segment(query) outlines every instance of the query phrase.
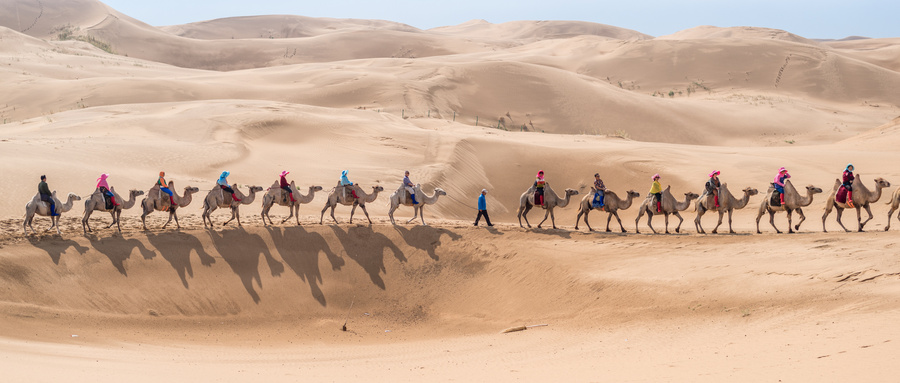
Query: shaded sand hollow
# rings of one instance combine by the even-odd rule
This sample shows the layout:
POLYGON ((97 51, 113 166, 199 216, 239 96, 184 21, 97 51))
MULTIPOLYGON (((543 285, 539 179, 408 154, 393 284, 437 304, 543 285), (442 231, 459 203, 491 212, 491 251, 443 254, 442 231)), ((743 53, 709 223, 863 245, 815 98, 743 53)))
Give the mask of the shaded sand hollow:
MULTIPOLYGON (((0 2, 0 173, 5 181, 0 206, 0 366, 7 381, 560 381, 896 381, 900 341, 896 322, 900 309, 900 265, 896 229, 885 232, 889 198, 900 183, 900 41, 896 38, 821 41, 769 28, 701 26, 659 37, 603 24, 563 21, 472 22, 426 30, 394 22, 285 16, 253 16, 155 28, 93 0, 0 2), (756 235, 759 194, 734 215, 734 235, 698 235, 691 205, 677 235, 634 234, 638 206, 657 172, 676 197, 701 192, 708 173, 717 168, 733 194, 749 186, 764 192, 779 166, 790 168, 794 185, 820 187, 797 234, 777 235, 765 216, 756 235), (192 204, 179 210, 181 230, 159 228, 167 217, 153 212, 142 232, 139 207, 124 211, 120 235, 105 212, 92 214, 93 234, 82 235, 83 200, 62 217, 62 236, 45 232, 50 220, 36 217, 36 235, 23 235, 22 216, 42 173, 59 195, 89 195, 99 174, 107 172, 116 191, 148 190, 163 169, 179 193, 188 185, 202 189, 192 204), (315 184, 326 189, 300 208, 300 225, 279 223, 288 209, 273 207, 274 226, 262 226, 260 199, 240 209, 243 227, 221 225, 230 215, 221 209, 213 213, 215 230, 203 230, 200 201, 224 169, 241 190, 272 184, 283 169, 303 192, 315 184), (843 233, 832 212, 822 227, 823 208, 843 167, 851 161, 867 187, 879 176, 893 183, 871 207, 875 217, 862 233, 843 233), (594 233, 574 229, 578 201, 588 193, 596 171, 619 196, 632 189, 643 196, 620 214, 628 234, 604 233, 606 213, 590 213, 594 233), (519 198, 540 168, 558 193, 569 187, 580 192, 541 229, 519 228, 516 214, 519 198), (388 199, 407 169, 429 196, 438 187, 448 194, 424 209, 429 226, 389 224, 388 199), (326 195, 344 169, 367 190, 380 185, 386 190, 366 207, 374 223, 342 206, 318 225, 326 195), (495 228, 471 227, 480 189, 489 189, 487 202, 495 228), (503 328, 534 324, 549 325, 503 335, 503 328)), ((855 231, 855 211, 847 211, 842 222, 855 231)), ((394 214, 402 224, 413 215, 405 206, 394 214)), ((540 208, 527 216, 533 227, 544 217, 540 208)), ((716 223, 711 213, 702 220, 708 232, 716 223)), ((779 212, 774 223, 785 231, 786 216, 779 212)))

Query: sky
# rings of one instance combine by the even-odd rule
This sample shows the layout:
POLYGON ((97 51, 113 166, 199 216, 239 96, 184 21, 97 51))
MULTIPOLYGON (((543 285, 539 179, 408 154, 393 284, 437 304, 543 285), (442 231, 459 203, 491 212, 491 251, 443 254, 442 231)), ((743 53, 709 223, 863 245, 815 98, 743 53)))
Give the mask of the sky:
POLYGON ((541 0, 496 1, 482 0, 448 0, 442 1, 420 0, 319 0, 162 0, 146 1, 124 0, 100 0, 108 5, 130 16, 155 26, 172 25, 236 16, 284 14, 321 17, 388 20, 403 23, 422 29, 458 24, 475 19, 483 19, 493 23, 521 20, 574 20, 594 22, 632 29, 655 37, 702 25, 710 25, 722 27, 749 26, 780 29, 806 37, 840 39, 848 36, 883 37, 900 37, 900 24, 896 21, 900 12, 900 1, 896 0, 817 0, 770 0, 748 1, 712 0, 541 0))

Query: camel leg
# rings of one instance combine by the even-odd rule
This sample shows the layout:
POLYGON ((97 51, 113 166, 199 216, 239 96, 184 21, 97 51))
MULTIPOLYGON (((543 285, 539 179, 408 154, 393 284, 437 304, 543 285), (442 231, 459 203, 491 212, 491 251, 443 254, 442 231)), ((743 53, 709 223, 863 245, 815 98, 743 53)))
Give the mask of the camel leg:
POLYGON ((336 203, 335 205, 332 205, 331 208, 330 214, 332 218, 336 225, 338 222, 335 217, 334 215, 334 211, 336 207, 336 203))
MULTIPOLYGON (((849 230, 843 225, 842 220, 842 214, 844 209, 837 205, 836 210, 836 219, 839 224, 844 230, 845 232, 849 232, 849 230)), ((824 230, 824 222, 823 224, 823 232, 824 230)))
MULTIPOLYGON (((414 216, 406 222, 408 224, 415 220, 415 219, 419 217, 419 210, 417 206, 413 206, 414 212, 414 216)), ((424 225, 424 220, 423 223, 424 225)))
MULTIPOLYGON (((824 212, 822 218, 823 232, 827 232, 826 225, 826 220, 827 216, 832 212, 833 207, 837 205, 833 202, 829 203, 827 201, 825 207, 824 212)), ((840 208, 838 208, 837 216, 839 217, 837 219, 839 223, 840 225, 840 214, 841 216, 840 208)), ((841 226, 843 226, 842 223, 841 226)))
POLYGON ((782 232, 775 226, 774 221, 775 212, 770 210, 769 213, 770 217, 770 221, 769 219, 771 225, 776 231, 776 233, 781 234, 782 232))
MULTIPOLYGON (((612 216, 614 215, 617 220, 618 224, 620 225, 620 229, 622 233, 626 233, 627 232, 623 225, 622 226, 622 222, 619 216, 618 215, 617 211, 612 211, 609 213, 611 217, 612 216)), ((609 231, 609 229, 606 230, 609 231)), ((609 217, 608 220, 609 222, 609 217)))
MULTIPOLYGON (((697 215, 694 221, 696 231, 699 233, 705 234, 705 232, 702 227, 701 222, 701 218, 702 216, 705 212, 699 204, 698 203, 697 214, 697 215)), ((712 232, 715 233, 715 230, 712 232)))
MULTIPOLYGON (((865 204, 864 207, 869 216, 867 220, 863 222, 860 222, 859 227, 859 232, 863 232, 863 229, 866 224, 872 219, 873 219, 873 215, 871 211, 870 206, 869 204, 865 204)), ((858 220, 861 220, 860 213, 860 209, 861 208, 857 207, 858 220)))
POLYGON ((665 231, 666 234, 670 234, 668 230, 669 218, 669 213, 664 213, 665 231))
POLYGON ((84 215, 82 221, 83 228, 84 234, 86 234, 90 231, 93 231, 90 229, 89 222, 89 218, 91 214, 92 210, 92 208, 86 206, 84 215))
MULTIPOLYGON (((292 204, 288 206, 289 208, 290 213, 288 217, 284 219, 283 219, 281 223, 283 224, 289 220, 289 219, 294 217, 294 205, 292 204)), ((298 220, 298 225, 299 223, 299 221, 298 220)), ((297 219, 299 220, 299 217, 297 219)))
MULTIPOLYGON (((578 224, 582 217, 582 216, 586 214, 584 213, 583 209, 580 209, 577 215, 576 219, 575 230, 578 230, 578 224)), ((589 226, 589 231, 591 231, 590 228, 589 226)))
MULTIPOLYGON (((372 222, 366 209, 365 205, 361 204, 359 206, 363 211, 370 225, 372 225, 372 222)), ((352 217, 352 212, 351 215, 352 217)))
POLYGON ((548 209, 550 214, 551 221, 553 229, 557 229, 557 227, 555 225, 555 215, 553 209, 548 209))
POLYGON ((231 211, 232 215, 230 219, 229 219, 223 223, 223 226, 225 226, 229 223, 236 218, 235 215, 234 211, 234 207, 231 207, 231 211))
POLYGON ((53 223, 53 227, 56 227, 58 236, 59 235, 61 235, 61 231, 60 229, 59 222, 60 216, 51 216, 51 219, 53 223))
POLYGON ((545 211, 545 216, 541 222, 536 227, 540 229, 542 225, 550 215, 551 211, 550 209, 547 209, 546 213, 545 211))
POLYGON ((521 219, 525 219, 526 224, 528 228, 532 228, 528 220, 527 219, 527 214, 531 209, 532 207, 527 204, 526 204, 523 211, 520 211, 519 218, 520 227, 522 227, 521 223, 521 219))
POLYGON ((240 220, 239 207, 235 207, 234 210, 234 214, 237 221, 238 227, 242 227, 242 224, 240 220))
POLYGON ((729 209, 731 210, 728 210, 728 214, 729 232, 731 234, 735 234, 735 233, 732 228, 732 219, 733 209, 729 209))
POLYGON ((146 208, 145 207, 141 217, 143 229, 144 231, 148 231, 148 229, 146 226, 146 222, 145 220, 148 213, 146 210, 146 208))
POLYGON ((352 207, 351 212, 349 219, 349 223, 352 224, 352 220, 356 209, 359 205, 358 201, 355 201, 352 207))
POLYGON ((800 226, 804 222, 806 218, 804 212, 803 214, 802 208, 798 208, 794 210, 796 210, 800 217, 800 220, 794 227, 795 230, 798 231, 800 226))
POLYGON ((322 209, 320 217, 320 225, 324 224, 323 223, 324 214, 329 207, 329 203, 327 201, 326 204, 324 208, 322 209))
POLYGON ((392 203, 388 213, 392 225, 396 225, 395 218, 394 220, 393 214, 397 209, 399 207, 399 203, 398 205, 394 205, 393 201, 392 203))
POLYGON ((110 228, 117 223, 115 212, 115 210, 111 210, 110 212, 112 220, 112 221, 107 227, 107 229, 110 228))
POLYGON ((300 204, 299 202, 295 204, 295 217, 297 225, 299 226, 301 225, 299 219, 299 212, 300 204))
POLYGON ((676 212, 673 213, 675 216, 679 218, 679 223, 675 230, 676 233, 680 233, 680 227, 682 224, 684 220, 680 215, 680 213, 676 211, 676 212))
POLYGON ((761 232, 759 228, 759 223, 761 219, 761 218, 764 214, 764 211, 760 211, 756 219, 756 222, 757 234, 761 234, 761 232))
POLYGON ((423 227, 424 226, 428 226, 427 225, 424 220, 424 203, 419 205, 419 216, 422 222, 423 227))
POLYGON ((638 214, 635 220, 635 231, 637 234, 641 234, 640 233, 638 225, 640 219, 643 215, 645 210, 639 209, 638 214))
POLYGON ((652 220, 653 214, 652 212, 648 212, 648 217, 647 223, 649 227, 650 227, 654 234, 658 233, 657 232, 652 226, 652 220))
MULTIPOLYGON (((724 213, 725 212, 720 209, 719 208, 718 215, 718 221, 716 226, 712 231, 713 234, 717 234, 717 231, 723 222, 724 213)), ((731 212, 729 209, 729 222, 730 220, 731 212)))
MULTIPOLYGON (((177 213, 176 211, 172 211, 171 214, 172 218, 174 218, 178 230, 181 230, 179 221, 178 223, 177 213)), ((168 223, 167 221, 166 225, 163 226, 164 229, 168 223)))
MULTIPOLYGON (((890 229, 890 225, 891 219, 893 214, 897 209, 892 206, 890 210, 889 211, 888 216, 887 225, 884 230, 887 231, 890 229)), ((900 220, 900 214, 898 214, 898 220, 900 220)))

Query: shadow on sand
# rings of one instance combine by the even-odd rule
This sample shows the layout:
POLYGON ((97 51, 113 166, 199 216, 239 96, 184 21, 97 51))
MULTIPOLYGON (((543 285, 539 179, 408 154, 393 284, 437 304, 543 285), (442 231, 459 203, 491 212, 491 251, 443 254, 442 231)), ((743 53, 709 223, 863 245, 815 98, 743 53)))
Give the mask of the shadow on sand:
POLYGON ((184 287, 189 288, 187 277, 193 277, 193 271, 190 259, 190 255, 192 251, 196 252, 200 258, 201 264, 208 267, 215 263, 215 259, 211 255, 207 253, 199 239, 192 235, 179 232, 165 232, 159 233, 147 232, 147 238, 150 243, 158 252, 173 268, 180 278, 184 287))
POLYGON ((323 280, 319 265, 319 254, 324 253, 331 266, 332 270, 339 271, 345 264, 345 260, 332 251, 327 242, 322 235, 314 232, 308 232, 302 227, 268 227, 267 229, 271 237, 276 250, 287 265, 304 281, 308 283, 311 295, 324 307, 327 303, 326 298, 320 286, 323 280))
POLYGON ((258 287, 262 288, 261 277, 259 273, 259 255, 262 254, 268 263, 272 276, 279 276, 284 270, 284 265, 279 261, 274 259, 265 241, 258 235, 248 233, 242 229, 220 231, 208 231, 213 245, 217 251, 240 279, 247 292, 257 304, 261 298, 254 288, 253 281, 255 280, 258 287))
POLYGON ((408 261, 401 249, 397 246, 386 236, 376 232, 370 227, 362 227, 354 226, 345 231, 339 226, 332 225, 331 227, 339 241, 343 244, 344 250, 349 258, 359 264, 366 272, 374 284, 382 289, 386 289, 386 285, 380 274, 387 271, 384 264, 384 250, 388 249, 401 262, 408 261))
POLYGON ((128 259, 134 250, 138 248, 144 259, 152 259, 156 254, 145 246, 142 242, 137 239, 131 238, 127 239, 119 235, 101 238, 95 235, 89 234, 87 236, 93 248, 107 257, 115 268, 123 275, 127 276, 127 271, 124 265, 124 261, 128 259))
POLYGON ((80 254, 84 254, 91 248, 80 245, 77 241, 69 239, 63 239, 57 236, 51 239, 44 239, 37 237, 29 236, 28 239, 33 246, 47 252, 54 264, 58 265, 62 254, 66 252, 69 248, 73 248, 80 254))

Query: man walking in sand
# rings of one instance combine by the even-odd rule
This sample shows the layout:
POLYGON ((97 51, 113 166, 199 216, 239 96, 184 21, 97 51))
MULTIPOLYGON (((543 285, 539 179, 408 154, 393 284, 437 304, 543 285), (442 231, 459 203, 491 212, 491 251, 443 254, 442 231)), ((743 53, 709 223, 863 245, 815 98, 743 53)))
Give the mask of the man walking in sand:
POLYGON ((487 190, 483 189, 479 197, 478 202, 478 212, 474 226, 478 226, 478 222, 482 216, 484 217, 488 227, 492 227, 493 226, 490 221, 486 207, 486 198, 487 190))

